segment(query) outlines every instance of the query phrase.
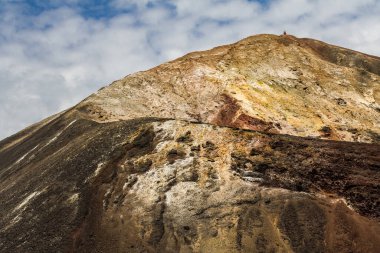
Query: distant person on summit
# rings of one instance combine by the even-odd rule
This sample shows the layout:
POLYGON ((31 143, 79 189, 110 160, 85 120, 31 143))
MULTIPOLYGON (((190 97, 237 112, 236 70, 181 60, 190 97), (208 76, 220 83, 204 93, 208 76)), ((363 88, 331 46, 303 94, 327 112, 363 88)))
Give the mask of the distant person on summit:
POLYGON ((283 35, 287 35, 286 30, 285 32, 284 30, 283 35))

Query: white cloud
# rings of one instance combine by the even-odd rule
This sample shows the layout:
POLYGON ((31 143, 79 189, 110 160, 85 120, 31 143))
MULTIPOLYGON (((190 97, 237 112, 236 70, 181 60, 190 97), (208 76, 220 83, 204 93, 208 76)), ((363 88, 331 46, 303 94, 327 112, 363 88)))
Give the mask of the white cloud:
POLYGON ((285 29, 290 33, 300 37, 310 37, 380 56, 380 1, 372 0, 338 0, 334 1, 312 0, 274 0, 264 6, 255 1, 237 0, 201 0, 197 1, 181 0, 113 0, 108 8, 116 8, 110 15, 96 19, 84 14, 77 5, 84 1, 70 0, 60 7, 32 15, 25 12, 26 4, 14 4, 10 1, 0 1, 0 119, 0 139, 9 135, 34 122, 73 105, 102 86, 133 72, 146 69, 194 50, 201 50, 227 43, 231 43, 250 35, 260 33, 280 33, 285 29))

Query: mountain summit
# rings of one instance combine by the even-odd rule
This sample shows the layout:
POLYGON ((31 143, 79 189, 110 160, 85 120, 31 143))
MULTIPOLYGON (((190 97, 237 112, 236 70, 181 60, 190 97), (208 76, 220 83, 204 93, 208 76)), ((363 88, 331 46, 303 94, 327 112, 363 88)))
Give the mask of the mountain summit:
POLYGON ((256 35, 235 43, 200 52, 194 52, 146 71, 135 73, 115 82, 93 94, 72 108, 44 120, 0 142, 0 252, 374 252, 380 252, 380 58, 309 39, 302 39, 287 35, 256 35))
POLYGON ((300 136, 364 142, 380 142, 380 128, 380 84, 380 58, 329 45, 318 41, 290 36, 259 35, 247 38, 234 44, 218 47, 208 51, 191 53, 185 56, 152 69, 127 76, 94 94, 78 105, 76 109, 86 113, 90 119, 100 122, 105 122, 146 117, 174 118, 239 128, 300 136))

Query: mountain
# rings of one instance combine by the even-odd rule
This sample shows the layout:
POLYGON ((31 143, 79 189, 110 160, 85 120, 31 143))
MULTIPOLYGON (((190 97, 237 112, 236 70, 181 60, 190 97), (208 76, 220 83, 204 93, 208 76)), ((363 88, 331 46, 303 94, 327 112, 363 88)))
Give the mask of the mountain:
POLYGON ((146 71, 135 73, 115 82, 93 94, 72 108, 44 120, 0 142, 0 252, 380 252, 380 58, 309 39, 302 39, 292 36, 256 35, 232 44, 201 52, 194 52, 146 71))
POLYGON ((362 54, 309 39, 298 39, 292 36, 261 35, 250 37, 234 44, 215 48, 208 51, 191 53, 174 61, 159 66, 150 70, 133 74, 113 83, 108 87, 94 94, 78 105, 76 109, 85 113, 88 118, 100 122, 106 122, 144 117, 174 118, 226 126, 306 137, 320 137, 328 139, 379 143, 380 125, 379 113, 380 93, 379 81, 380 69, 380 58, 362 54))

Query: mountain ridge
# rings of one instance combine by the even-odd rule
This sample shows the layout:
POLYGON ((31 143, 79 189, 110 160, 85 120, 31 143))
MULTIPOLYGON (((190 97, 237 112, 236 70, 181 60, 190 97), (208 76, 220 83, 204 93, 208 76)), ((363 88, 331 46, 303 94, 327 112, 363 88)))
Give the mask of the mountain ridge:
POLYGON ((342 59, 343 67, 324 60, 314 60, 319 64, 299 63, 300 56, 305 61, 313 56, 314 49, 308 47, 308 51, 298 44, 304 41, 291 36, 260 35, 247 38, 233 44, 212 49, 207 51, 195 52, 148 70, 130 75, 102 89, 79 104, 76 108, 85 112, 92 120, 107 121, 140 117, 151 117, 176 118, 222 124, 255 130, 263 130, 270 127, 273 132, 303 136, 312 136, 324 138, 370 142, 379 141, 380 123, 376 119, 379 112, 380 89, 378 87, 379 77, 371 72, 380 62, 369 64, 369 71, 352 66, 348 69, 347 64, 363 65, 365 55, 361 55, 353 59, 349 57, 342 59), (234 116, 238 122, 221 122, 220 117, 223 112, 223 107, 237 107, 234 116), (273 58, 263 59, 256 56, 266 54, 260 46, 264 43, 273 50, 273 58), (173 80, 169 78, 180 75, 183 80, 173 80), (324 133, 323 128, 329 129, 330 133, 324 133), (253 56, 247 58, 251 51, 253 56), (352 73, 351 68, 358 73, 352 73), (180 68, 182 73, 177 72, 180 68))

